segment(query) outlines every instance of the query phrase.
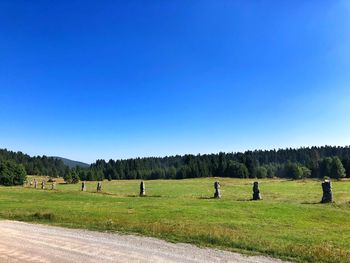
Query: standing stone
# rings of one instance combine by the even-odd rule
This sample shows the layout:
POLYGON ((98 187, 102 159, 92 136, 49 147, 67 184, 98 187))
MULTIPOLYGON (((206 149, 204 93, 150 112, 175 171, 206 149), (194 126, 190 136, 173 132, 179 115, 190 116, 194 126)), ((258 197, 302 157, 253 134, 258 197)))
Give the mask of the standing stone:
POLYGON ((86 182, 84 181, 82 181, 82 184, 81 191, 86 191, 86 182))
POLYGON ((260 190, 259 188, 259 184, 258 182, 254 182, 253 187, 253 200, 261 200, 260 190))
POLYGON ((97 184, 97 192, 101 192, 102 190, 102 182, 99 181, 97 184))
POLYGON ((220 185, 220 184, 217 180, 214 184, 215 191, 214 196, 214 198, 221 198, 220 185))
POLYGON ((41 184, 41 188, 44 189, 45 189, 46 183, 44 179, 41 184))
POLYGON ((321 202, 322 203, 328 203, 333 201, 332 190, 331 182, 329 180, 325 180, 322 184, 323 196, 321 202))
POLYGON ((37 181, 38 180, 34 179, 34 188, 37 188, 37 181))
POLYGON ((56 182, 53 182, 52 185, 51 190, 56 190, 56 182))
POLYGON ((140 196, 145 196, 146 195, 145 190, 145 185, 144 181, 141 181, 140 186, 140 196))

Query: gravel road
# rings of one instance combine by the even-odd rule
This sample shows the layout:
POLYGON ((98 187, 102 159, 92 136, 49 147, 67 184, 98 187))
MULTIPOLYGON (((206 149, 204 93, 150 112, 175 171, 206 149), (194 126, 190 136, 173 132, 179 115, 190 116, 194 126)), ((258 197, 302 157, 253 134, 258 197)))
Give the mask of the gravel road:
POLYGON ((0 262, 72 262, 77 263, 82 262, 86 263, 91 262, 169 262, 239 262, 246 263, 250 262, 261 263, 274 263, 283 261, 266 257, 256 256, 247 257, 239 254, 211 249, 199 248, 195 246, 187 244, 175 244, 152 238, 129 235, 113 234, 82 230, 71 229, 4 220, 0 220, 0 262))

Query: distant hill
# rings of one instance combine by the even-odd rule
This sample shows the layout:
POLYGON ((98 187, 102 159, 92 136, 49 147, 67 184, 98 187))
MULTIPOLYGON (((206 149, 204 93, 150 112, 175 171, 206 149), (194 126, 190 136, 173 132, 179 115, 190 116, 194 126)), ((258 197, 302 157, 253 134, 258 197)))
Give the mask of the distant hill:
POLYGON ((52 157, 63 161, 63 163, 71 168, 73 168, 77 166, 84 168, 86 168, 90 167, 90 165, 86 163, 81 162, 72 160, 65 158, 54 156, 52 157))

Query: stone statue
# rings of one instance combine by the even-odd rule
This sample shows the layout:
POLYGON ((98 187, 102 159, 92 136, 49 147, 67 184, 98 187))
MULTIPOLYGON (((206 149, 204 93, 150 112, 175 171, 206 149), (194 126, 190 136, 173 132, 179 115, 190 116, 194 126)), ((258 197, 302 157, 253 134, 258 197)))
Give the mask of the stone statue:
POLYGON ((46 181, 44 179, 41 184, 41 188, 44 189, 45 189, 46 183, 46 181))
POLYGON ((258 182, 254 182, 253 187, 253 199, 251 200, 261 200, 260 190, 259 188, 259 184, 258 182))
POLYGON ((220 185, 220 184, 217 180, 214 184, 215 191, 214 196, 214 198, 221 198, 220 185))
POLYGON ((86 182, 84 181, 82 181, 81 191, 86 191, 86 182))
POLYGON ((145 190, 145 185, 144 181, 141 181, 140 186, 140 196, 145 196, 146 195, 145 190))
POLYGON ((324 182, 322 184, 323 196, 321 202, 322 203, 328 203, 333 201, 332 191, 331 182, 328 180, 324 180, 324 182))
POLYGON ((102 182, 98 181, 97 186, 97 192, 101 192, 102 190, 102 182))

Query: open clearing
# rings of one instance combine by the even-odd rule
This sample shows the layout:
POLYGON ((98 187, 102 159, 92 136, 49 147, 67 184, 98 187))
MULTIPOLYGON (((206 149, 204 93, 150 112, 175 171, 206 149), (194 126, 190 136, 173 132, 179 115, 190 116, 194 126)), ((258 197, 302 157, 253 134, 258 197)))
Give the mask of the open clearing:
POLYGON ((129 235, 110 234, 48 226, 38 225, 12 221, 0 221, 1 236, 0 237, 0 262, 70 262, 74 263, 85 262, 121 262, 125 263, 130 262, 182 262, 186 263, 195 262, 201 263, 208 262, 234 262, 251 263, 255 262, 264 263, 277 263, 282 261, 260 256, 247 257, 236 253, 222 251, 211 249, 203 249, 187 244, 175 244, 152 238, 129 235))
POLYGON ((277 258, 300 262, 350 262, 350 184, 348 180, 333 182, 334 204, 319 204, 322 194, 320 181, 308 180, 293 181, 289 180, 259 180, 263 201, 249 201, 251 197, 253 179, 240 179, 220 178, 222 196, 221 200, 212 199, 214 178, 205 178, 201 179, 146 181, 146 197, 138 197, 139 180, 103 182, 102 193, 95 193, 96 182, 87 182, 87 192, 79 192, 81 184, 73 185, 57 184, 57 191, 18 187, 0 187, 0 218, 69 227, 111 232, 136 233, 175 242, 188 243, 209 247, 250 254, 268 255, 277 258))

